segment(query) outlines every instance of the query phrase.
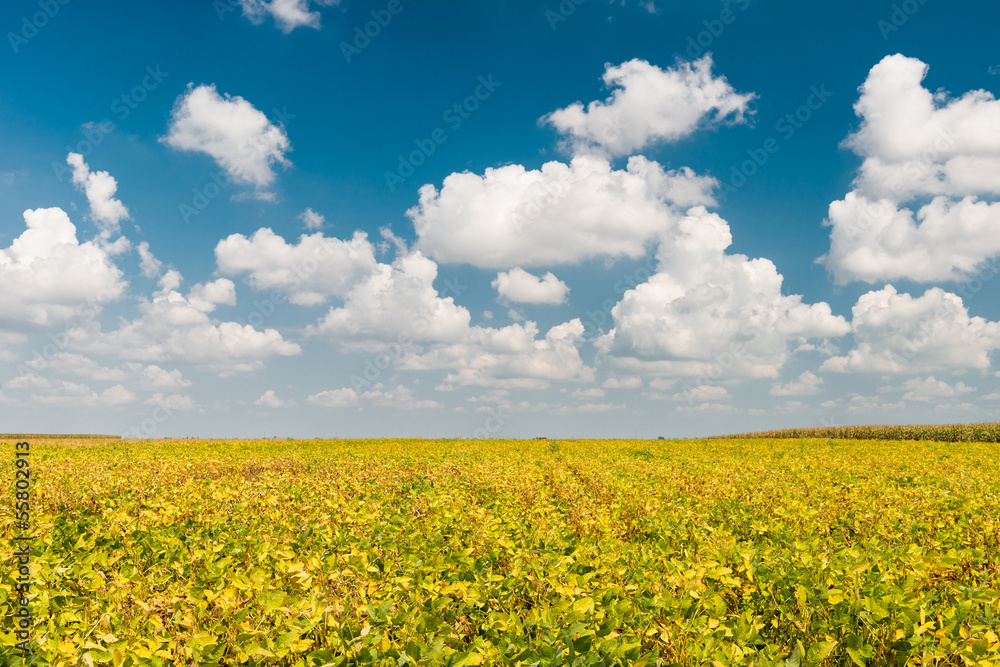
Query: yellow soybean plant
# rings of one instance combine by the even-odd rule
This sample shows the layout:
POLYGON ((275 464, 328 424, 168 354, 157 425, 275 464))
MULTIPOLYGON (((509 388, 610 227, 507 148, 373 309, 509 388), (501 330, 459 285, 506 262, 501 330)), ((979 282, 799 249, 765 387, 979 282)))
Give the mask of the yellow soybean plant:
MULTIPOLYGON (((389 665, 673 665, 802 667, 812 665, 1000 665, 1000 457, 993 443, 808 439, 616 440, 270 440, 256 441, 37 439, 32 442, 30 652, 15 648, 16 562, 8 557, 0 582, 0 666, 267 665, 308 666, 389 665)), ((0 525, 10 555, 21 531, 8 511, 0 525)), ((13 462, 15 440, 0 440, 0 450, 13 462)))

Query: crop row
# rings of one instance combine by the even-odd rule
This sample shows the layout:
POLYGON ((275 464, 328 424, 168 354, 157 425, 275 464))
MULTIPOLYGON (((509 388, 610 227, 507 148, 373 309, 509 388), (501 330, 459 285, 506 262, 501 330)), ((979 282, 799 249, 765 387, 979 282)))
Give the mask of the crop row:
POLYGON ((931 425, 872 425, 787 429, 718 436, 717 439, 808 438, 827 438, 869 440, 896 440, 1000 443, 1000 423, 991 423, 931 425))

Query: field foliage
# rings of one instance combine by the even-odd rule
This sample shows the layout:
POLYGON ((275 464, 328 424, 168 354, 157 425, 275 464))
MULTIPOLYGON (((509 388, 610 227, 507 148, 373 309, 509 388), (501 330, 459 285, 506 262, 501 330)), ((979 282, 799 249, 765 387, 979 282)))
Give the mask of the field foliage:
POLYGON ((65 435, 39 434, 0 434, 0 442, 13 441, 36 440, 56 441, 69 440, 96 440, 107 441, 120 439, 120 436, 101 435, 89 434, 69 434, 65 435))
POLYGON ((868 425, 776 430, 732 435, 719 437, 724 439, 773 438, 791 438, 796 439, 813 438, 864 439, 891 440, 928 440, 946 442, 979 442, 996 443, 1000 442, 1000 423, 988 423, 931 425, 868 425))
MULTIPOLYGON (((812 665, 1000 665, 1000 458, 994 445, 966 443, 733 439, 698 441, 431 441, 427 440, 333 441, 35 441, 31 460, 35 495, 33 560, 35 664, 40 665, 471 665, 742 665, 796 667, 812 665)), ((11 631, 14 575, 9 567, 0 580, 0 665, 22 665, 11 631)), ((5 544, 17 533, 9 512, 0 526, 5 544)), ((13 461, 13 440, 0 449, 13 461)))

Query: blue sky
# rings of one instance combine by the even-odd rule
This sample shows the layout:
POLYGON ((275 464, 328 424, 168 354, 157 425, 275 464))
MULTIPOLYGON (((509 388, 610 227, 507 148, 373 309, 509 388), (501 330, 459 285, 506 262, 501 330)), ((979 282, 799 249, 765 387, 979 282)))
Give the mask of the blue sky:
POLYGON ((0 416, 7 432, 96 432, 142 436, 680 437, 793 426, 997 420, 1000 412, 1000 303, 994 278, 1000 263, 1000 67, 996 3, 885 2, 805 3, 566 0, 546 3, 479 0, 473 2, 258 0, 146 3, 7 2, 1 10, 0 145, 0 416))

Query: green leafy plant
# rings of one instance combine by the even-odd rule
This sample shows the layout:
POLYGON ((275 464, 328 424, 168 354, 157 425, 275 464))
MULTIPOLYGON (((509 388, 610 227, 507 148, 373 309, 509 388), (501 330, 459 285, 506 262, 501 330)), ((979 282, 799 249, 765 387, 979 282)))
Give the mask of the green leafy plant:
MULTIPOLYGON (((860 665, 1000 665, 997 609, 1000 605, 1000 460, 990 444, 854 440, 831 447, 827 438, 807 440, 569 441, 497 440, 172 441, 34 440, 33 627, 33 665, 68 666, 280 665, 298 667, 344 665, 679 665, 785 667, 860 665)), ((0 629, 0 666, 24 665, 9 622, 0 629)), ((0 577, 0 604, 8 621, 15 608, 15 575, 8 567, 0 577)), ((17 532, 11 513, 4 513, 0 528, 8 543, 17 532)))

